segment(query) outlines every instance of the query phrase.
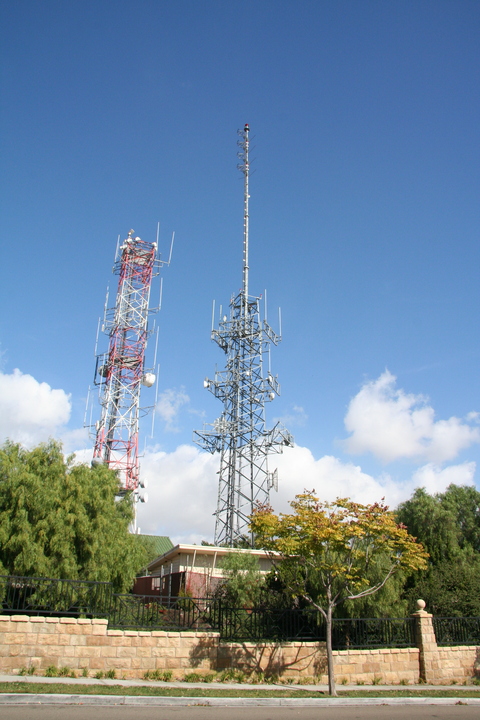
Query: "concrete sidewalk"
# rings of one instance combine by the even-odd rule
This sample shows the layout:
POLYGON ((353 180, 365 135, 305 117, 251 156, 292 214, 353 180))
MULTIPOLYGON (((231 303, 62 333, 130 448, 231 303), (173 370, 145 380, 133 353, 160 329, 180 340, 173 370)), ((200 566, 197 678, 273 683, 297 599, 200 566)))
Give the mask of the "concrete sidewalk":
POLYGON ((418 706, 452 706, 457 705, 480 706, 480 698, 462 698, 456 697, 448 698, 421 697, 345 698, 341 697, 295 698, 240 698, 218 697, 182 697, 148 696, 61 694, 11 693, 9 694, 0 694, 0 706, 17 705, 60 705, 115 706, 125 705, 129 706, 170 707, 190 707, 194 706, 229 707, 291 707, 296 708, 309 707, 330 707, 395 706, 413 705, 418 706))

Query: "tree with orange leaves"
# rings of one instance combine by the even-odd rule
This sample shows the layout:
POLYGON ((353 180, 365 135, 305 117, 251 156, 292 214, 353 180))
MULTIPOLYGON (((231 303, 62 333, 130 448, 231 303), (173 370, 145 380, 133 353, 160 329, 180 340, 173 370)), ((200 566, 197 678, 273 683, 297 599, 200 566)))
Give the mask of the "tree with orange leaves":
POLYGON ((256 545, 272 552, 272 560, 288 590, 294 596, 302 599, 321 613, 326 623, 326 644, 330 695, 336 695, 332 645, 332 615, 334 608, 346 601, 371 595, 380 590, 394 573, 402 568, 409 571, 425 569, 427 554, 422 546, 407 531, 404 525, 396 523, 394 515, 383 502, 365 506, 347 499, 338 499, 334 502, 322 502, 311 492, 306 491, 291 502, 292 513, 276 515, 270 506, 259 506, 250 518, 250 527, 256 537, 256 545), (384 569, 381 579, 372 585, 368 581, 369 569, 380 560, 384 569))

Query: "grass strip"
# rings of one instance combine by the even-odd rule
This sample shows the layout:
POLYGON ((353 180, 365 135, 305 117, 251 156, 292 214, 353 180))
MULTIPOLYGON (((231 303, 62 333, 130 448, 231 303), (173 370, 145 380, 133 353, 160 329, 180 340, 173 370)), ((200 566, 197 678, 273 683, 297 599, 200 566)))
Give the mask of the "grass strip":
MULTIPOLYGON (((140 686, 136 687, 91 685, 9 682, 1 682, 0 687, 0 693, 57 694, 92 695, 151 696, 176 697, 215 697, 238 698, 303 698, 328 697, 328 693, 321 691, 293 690, 285 689, 262 689, 230 688, 221 689, 213 688, 188 688, 150 687, 140 686)), ((338 690, 339 696, 356 698, 361 697, 422 697, 457 698, 479 697, 479 692, 464 687, 438 690, 430 689, 410 691, 406 689, 378 691, 374 690, 354 690, 348 691, 338 690)))

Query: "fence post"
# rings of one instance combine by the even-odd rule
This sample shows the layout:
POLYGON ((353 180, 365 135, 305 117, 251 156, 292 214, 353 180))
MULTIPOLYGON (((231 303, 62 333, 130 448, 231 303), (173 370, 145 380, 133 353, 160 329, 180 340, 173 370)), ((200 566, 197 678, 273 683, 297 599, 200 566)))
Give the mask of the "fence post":
POLYGON ((419 663, 420 679, 427 683, 434 682, 437 677, 438 661, 438 649, 432 620, 433 616, 425 611, 425 601, 419 599, 417 602, 418 611, 412 614, 416 621, 416 643, 419 650, 419 663))
POLYGON ((220 597, 218 600, 218 630, 220 634, 220 639, 225 639, 224 623, 223 614, 224 609, 223 606, 222 600, 220 597))

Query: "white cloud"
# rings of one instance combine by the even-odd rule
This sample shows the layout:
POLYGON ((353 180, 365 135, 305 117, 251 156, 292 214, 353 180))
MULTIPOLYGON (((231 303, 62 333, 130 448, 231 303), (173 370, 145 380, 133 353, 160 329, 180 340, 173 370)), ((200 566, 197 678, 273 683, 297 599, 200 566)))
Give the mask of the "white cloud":
POLYGON ((308 448, 298 446, 284 450, 283 454, 275 459, 279 474, 279 493, 271 493, 271 502, 276 511, 284 512, 288 510, 288 502, 305 489, 314 490, 322 500, 333 500, 338 497, 349 497, 360 502, 373 502, 386 495, 386 490, 392 482, 388 474, 376 479, 362 471, 361 467, 350 462, 342 462, 339 458, 329 455, 324 456, 317 460, 308 448))
POLYGON ((448 466, 443 469, 431 463, 426 464, 415 471, 412 477, 412 492, 415 487, 424 487, 429 494, 444 492, 450 484, 463 485, 473 485, 476 466, 476 462, 466 462, 456 465, 448 466))
POLYGON ((62 443, 64 454, 67 455, 75 453, 77 463, 85 463, 90 464, 93 454, 92 438, 90 437, 88 428, 76 428, 78 429, 68 430, 64 429, 59 433, 59 437, 62 443))
POLYGON ((10 439, 15 442, 19 442, 27 446, 31 446, 47 440, 58 433, 59 429, 69 421, 71 409, 70 396, 61 389, 52 389, 46 382, 39 382, 32 376, 15 369, 11 374, 0 373, 0 440, 10 439))
MULTIPOLYGON (((452 417, 447 420, 435 420, 434 410, 423 396, 410 394, 396 388, 396 377, 386 370, 377 380, 365 383, 357 395, 351 400, 345 419, 345 427, 352 434, 343 444, 346 450, 352 454, 372 453, 384 462, 389 462, 402 458, 408 458, 436 463, 441 463, 455 458, 459 452, 474 443, 480 442, 480 430, 472 427, 464 421, 456 417, 452 417)), ((468 421, 476 420, 476 414, 469 414, 468 421)))
POLYGON ((277 460, 279 476, 279 493, 271 493, 271 502, 277 512, 286 512, 289 507, 288 502, 305 489, 314 490, 322 500, 333 500, 338 497, 348 497, 358 502, 368 504, 379 500, 384 497, 387 504, 393 508, 403 501, 409 498, 417 487, 425 487, 430 494, 444 491, 449 484, 468 485, 473 484, 476 466, 475 462, 467 462, 442 468, 430 463, 415 470, 412 475, 398 479, 385 472, 375 477, 364 472, 359 465, 343 461, 333 456, 324 456, 316 460, 308 448, 298 447, 286 450, 277 460))
POLYGON ((138 522, 142 533, 166 535, 170 536, 173 542, 200 543, 202 539, 211 541, 214 535, 215 519, 212 514, 216 511, 219 456, 206 453, 190 445, 181 445, 173 452, 169 453, 148 449, 141 461, 141 478, 148 480, 148 503, 138 505, 138 522))
MULTIPOLYGON (((331 500, 343 495, 364 503, 379 501, 383 496, 391 507, 410 497, 415 487, 424 486, 429 493, 442 492, 450 483, 474 484, 475 462, 470 462, 442 467, 441 463, 453 457, 463 448, 480 439, 479 430, 456 418, 435 422, 433 410, 422 397, 407 394, 395 388, 395 378, 387 371, 379 379, 364 386, 350 404, 345 422, 352 435, 346 442, 350 452, 373 452, 386 461, 405 457, 419 460, 424 463, 408 477, 399 480, 384 472, 377 477, 364 472, 360 466, 329 455, 316 459, 307 447, 285 448, 284 453, 270 458, 270 471, 279 466, 279 493, 271 492, 271 501, 277 513, 288 511, 288 502, 305 489, 315 489, 320 498, 331 500)), ((169 453, 149 447, 141 461, 141 475, 148 483, 149 503, 138 505, 138 522, 143 532, 170 536, 174 542, 198 543, 203 539, 211 541, 214 534, 218 487, 219 454, 210 455, 191 445, 184 444, 169 453)), ((12 374, 0 373, 0 441, 6 438, 31 446, 54 436, 62 438, 66 454, 77 448, 77 461, 89 464, 92 456, 87 431, 80 429, 69 430, 65 427, 70 417, 71 407, 69 395, 60 389, 55 389, 16 369, 12 374)), ((189 403, 188 394, 182 388, 166 390, 160 397, 157 412, 171 430, 175 430, 181 408, 189 403)), ((471 413, 467 419, 472 423, 478 423, 478 413, 471 413)), ((300 420, 304 411, 295 407, 294 414, 300 420)))
POLYGON ((280 422, 289 429, 296 426, 305 426, 308 419, 308 416, 305 411, 303 407, 294 405, 290 412, 280 417, 274 418, 274 422, 280 422))
POLYGON ((90 466, 92 461, 93 453, 93 447, 86 447, 88 448, 70 450, 64 454, 68 455, 71 453, 75 454, 74 465, 86 464, 84 465, 90 466))
POLYGON ((466 415, 466 419, 470 422, 475 422, 478 424, 480 421, 480 413, 479 413, 475 411, 471 411, 466 415))
POLYGON ((175 388, 168 389, 159 395, 156 407, 156 413, 165 423, 165 430, 172 432, 178 432, 179 430, 177 423, 179 414, 182 407, 188 404, 190 400, 183 387, 178 390, 175 388))
MULTIPOLYGON (((138 522, 142 532, 170 536, 173 542, 198 543, 203 539, 212 541, 215 527, 214 513, 217 505, 219 454, 211 455, 189 445, 181 445, 172 453, 148 449, 141 465, 141 475, 148 480, 148 504, 138 506, 138 522)), ((276 512, 289 512, 289 501, 305 489, 314 490, 322 500, 333 500, 338 497, 349 497, 361 503, 372 503, 383 498, 392 509, 410 497, 416 487, 424 486, 429 493, 441 492, 451 483, 472 485, 476 466, 473 462, 450 466, 442 469, 432 464, 428 464, 418 469, 410 476, 399 481, 386 474, 374 477, 364 472, 359 466, 332 456, 325 456, 316 460, 307 447, 286 448, 284 454, 271 459, 270 468, 279 467, 279 493, 271 492, 270 500, 276 512)))

